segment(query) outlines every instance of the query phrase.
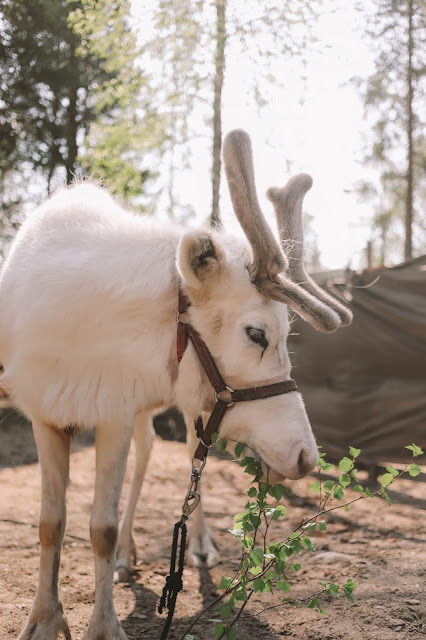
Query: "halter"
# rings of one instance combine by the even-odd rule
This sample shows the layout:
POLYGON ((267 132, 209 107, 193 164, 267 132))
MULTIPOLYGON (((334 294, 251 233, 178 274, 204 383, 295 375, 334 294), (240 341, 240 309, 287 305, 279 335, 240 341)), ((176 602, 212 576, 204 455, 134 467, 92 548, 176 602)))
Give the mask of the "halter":
POLYGON ((298 390, 295 381, 291 379, 271 384, 238 390, 234 390, 225 383, 207 346, 200 335, 192 325, 180 321, 180 315, 186 312, 191 303, 179 287, 179 297, 177 319, 177 358, 179 364, 183 356, 189 339, 193 346, 204 370, 216 394, 216 402, 205 429, 200 415, 195 422, 197 435, 200 441, 193 457, 191 476, 190 482, 182 509, 181 519, 175 524, 172 545, 170 568, 170 573, 167 577, 158 608, 160 615, 166 607, 168 612, 160 640, 166 640, 173 616, 178 593, 183 589, 182 579, 187 532, 186 521, 200 501, 200 495, 198 487, 209 450, 212 444, 212 435, 219 430, 220 424, 227 410, 235 403, 245 401, 259 400, 298 390))
POLYGON ((234 390, 225 383, 207 346, 200 335, 192 325, 181 322, 180 317, 190 306, 190 302, 179 287, 179 302, 177 318, 178 327, 177 332, 177 351, 178 363, 182 358, 189 339, 194 347, 200 362, 216 394, 216 403, 204 430, 201 415, 195 422, 195 427, 200 441, 194 455, 195 460, 204 461, 212 444, 212 435, 218 431, 221 422, 227 410, 236 402, 258 400, 297 391, 297 384, 291 379, 271 384, 238 390, 234 390))

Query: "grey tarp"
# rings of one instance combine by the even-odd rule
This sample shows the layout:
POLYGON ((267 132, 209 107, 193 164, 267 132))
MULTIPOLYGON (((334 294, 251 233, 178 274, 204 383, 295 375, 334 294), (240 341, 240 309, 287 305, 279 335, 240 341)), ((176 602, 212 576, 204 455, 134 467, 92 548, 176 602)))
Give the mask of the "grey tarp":
MULTIPOLYGON (((331 459, 339 459, 347 453, 349 445, 362 449, 361 461, 368 464, 386 461, 403 462, 411 455, 403 446, 414 443, 426 450, 426 255, 396 267, 364 272, 360 275, 349 272, 339 285, 332 274, 317 274, 314 279, 320 284, 338 288, 350 301, 354 317, 352 325, 327 335, 317 332, 300 319, 295 320, 292 330, 296 335, 289 337, 289 348, 294 368, 292 373, 303 395, 309 416, 318 442, 331 459), (377 282, 366 288, 360 288, 374 281, 378 277, 377 282)), ((426 457, 422 457, 421 462, 426 464, 426 457)))

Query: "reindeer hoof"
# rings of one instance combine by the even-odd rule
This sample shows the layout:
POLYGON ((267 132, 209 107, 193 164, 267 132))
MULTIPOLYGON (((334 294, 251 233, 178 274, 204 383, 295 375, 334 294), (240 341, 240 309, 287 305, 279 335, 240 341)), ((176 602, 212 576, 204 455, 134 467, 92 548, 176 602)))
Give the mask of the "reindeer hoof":
POLYGON ((58 614, 46 621, 34 622, 29 621, 27 625, 17 640, 56 640, 59 633, 63 634, 66 640, 72 640, 68 625, 65 617, 61 610, 58 614))
POLYGON ((218 564, 220 560, 219 554, 208 532, 205 532, 201 537, 191 537, 188 545, 187 560, 188 564, 194 566, 202 568, 203 567, 211 568, 218 564))
POLYGON ((109 625, 105 625, 105 619, 102 624, 98 620, 97 624, 91 621, 89 627, 83 637, 83 640, 97 640, 102 638, 102 640, 128 640, 128 637, 119 623, 118 620, 112 620, 109 625))
POLYGON ((132 573, 130 569, 128 567, 122 566, 118 566, 120 567, 116 567, 114 574, 114 583, 124 582, 128 584, 131 580, 132 573))

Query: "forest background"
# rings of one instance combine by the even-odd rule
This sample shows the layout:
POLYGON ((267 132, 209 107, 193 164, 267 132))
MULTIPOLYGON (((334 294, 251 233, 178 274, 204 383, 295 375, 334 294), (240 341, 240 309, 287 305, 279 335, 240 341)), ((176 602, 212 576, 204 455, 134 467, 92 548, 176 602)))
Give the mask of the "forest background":
MULTIPOLYGON (((25 216, 50 193, 79 177, 89 177, 101 182, 125 204, 141 212, 192 224, 220 224, 236 230, 229 199, 221 174, 220 149, 223 133, 234 127, 247 128, 253 140, 259 196, 272 184, 283 184, 292 174, 305 170, 314 177, 314 187, 307 198, 305 215, 307 259, 313 269, 395 264, 426 252, 426 111, 425 86, 426 10, 423 0, 370 0, 342 3, 331 0, 160 0, 156 2, 145 0, 0 0, 0 231, 3 253, 25 216)), ((261 204, 272 223, 272 212, 262 197, 261 204)))

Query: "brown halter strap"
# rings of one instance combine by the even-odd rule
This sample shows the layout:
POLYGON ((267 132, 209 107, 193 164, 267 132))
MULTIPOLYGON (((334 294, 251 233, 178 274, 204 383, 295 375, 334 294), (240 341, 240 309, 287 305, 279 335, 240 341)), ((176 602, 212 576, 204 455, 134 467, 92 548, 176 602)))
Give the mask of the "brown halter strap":
POLYGON ((271 384, 238 390, 233 390, 225 383, 207 346, 200 335, 192 325, 181 322, 180 315, 186 311, 191 304, 179 287, 179 312, 177 316, 178 327, 177 334, 177 351, 178 363, 182 359, 189 338, 195 350, 202 366, 210 382, 216 393, 216 403, 204 430, 201 416, 194 422, 200 442, 194 455, 195 460, 204 460, 212 443, 212 436, 216 432, 228 408, 237 402, 264 399, 298 390, 295 381, 291 379, 271 384))

